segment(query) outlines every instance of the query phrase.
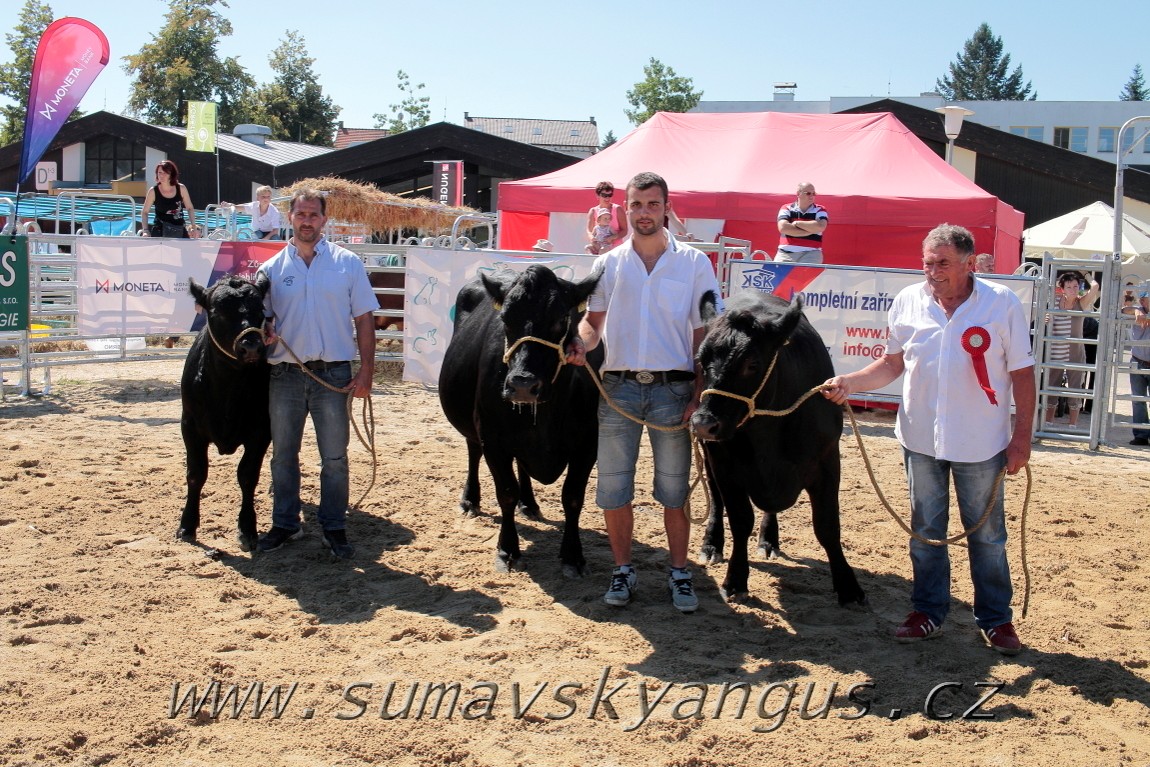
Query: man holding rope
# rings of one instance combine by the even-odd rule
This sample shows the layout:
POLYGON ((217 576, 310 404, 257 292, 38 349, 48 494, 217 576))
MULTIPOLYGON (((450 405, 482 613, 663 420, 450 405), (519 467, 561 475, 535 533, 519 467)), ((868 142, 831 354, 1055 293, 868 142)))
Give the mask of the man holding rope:
POLYGON ((1013 593, 1005 546, 1006 532, 1003 499, 1003 473, 1015 474, 1029 463, 1036 393, 1028 319, 1019 299, 1009 289, 975 278, 974 241, 970 232, 961 227, 942 223, 928 234, 923 245, 924 282, 901 290, 888 313, 889 337, 885 355, 859 371, 829 379, 823 396, 842 405, 852 393, 878 390, 905 373, 895 434, 902 445, 911 498, 913 538, 909 544, 913 568, 912 611, 895 633, 896 642, 908 643, 938 637, 950 606, 950 563, 947 547, 924 542, 947 538, 950 481, 954 486, 963 527, 971 530, 990 507, 988 518, 968 537, 975 620, 988 646, 1005 655, 1015 655, 1023 648, 1012 624, 1011 600, 1013 593), (1012 429, 1009 404, 1012 393, 1016 410, 1012 429))
POLYGON ((576 336, 567 349, 567 362, 584 365, 586 352, 604 341, 603 388, 612 401, 600 400, 599 411, 597 504, 604 509, 607 532, 616 566, 604 602, 623 607, 631 601, 638 579, 632 563, 634 480, 643 428, 646 424, 654 458, 654 497, 663 507, 671 570, 668 583, 675 608, 687 614, 699 607, 687 563, 691 522, 683 510, 688 497, 691 447, 686 424, 698 406, 703 380, 695 373, 695 354, 706 330, 700 315, 700 299, 709 290, 719 302, 720 291, 711 262, 704 254, 673 239, 664 227, 669 190, 665 181, 655 173, 640 173, 629 182, 626 193, 630 239, 596 259, 594 269, 603 271, 576 336))
POLYGON ((361 259, 353 253, 327 241, 323 234, 327 220, 325 198, 315 190, 300 190, 291 199, 290 220, 295 233, 288 245, 259 268, 271 280, 265 303, 267 342, 276 345, 271 350, 270 414, 273 450, 272 462, 273 509, 271 529, 258 539, 260 552, 271 552, 302 535, 299 456, 306 419, 310 412, 321 459, 320 494, 317 518, 322 530, 322 541, 336 559, 349 559, 355 552, 345 533, 345 517, 349 499, 348 447, 350 436, 347 396, 370 397, 374 369, 375 335, 373 311, 379 307, 361 259), (353 378, 351 361, 358 351, 361 366, 353 378))

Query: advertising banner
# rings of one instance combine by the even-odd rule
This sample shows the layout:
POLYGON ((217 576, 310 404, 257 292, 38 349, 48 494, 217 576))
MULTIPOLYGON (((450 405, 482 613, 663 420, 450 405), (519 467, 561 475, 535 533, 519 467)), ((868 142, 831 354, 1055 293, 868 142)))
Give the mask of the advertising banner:
POLYGON ((444 353, 452 335, 456 297, 460 289, 482 272, 493 273, 499 270, 523 271, 532 264, 542 264, 553 270, 559 277, 573 281, 582 279, 590 274, 595 257, 588 255, 558 255, 539 258, 515 256, 494 251, 456 251, 427 248, 413 248, 407 255, 405 285, 404 361, 404 380, 436 385, 444 353))
POLYGON ((203 323, 203 315, 196 313, 194 302, 188 292, 189 276, 205 287, 212 285, 223 275, 232 274, 253 280, 260 265, 284 247, 283 242, 187 240, 167 240, 160 242, 147 238, 80 238, 77 245, 78 327, 80 335, 139 335, 196 332, 203 323))
MULTIPOLYGON (((884 354, 888 335, 887 314, 895 296, 905 287, 924 281, 922 271, 816 265, 812 266, 764 261, 731 260, 730 265, 730 291, 732 296, 742 291, 757 290, 791 300, 796 296, 802 297, 805 315, 822 337, 831 356, 835 372, 841 374, 857 371, 884 354)), ((989 279, 1014 290, 1030 314, 1034 287, 1031 278, 991 275, 989 279)), ((896 397, 901 395, 901 379, 874 393, 896 397)))
POLYGON ((29 330, 29 262, 26 236, 16 236, 2 235, 0 239, 0 331, 29 330))
POLYGON ((65 17, 50 24, 39 41, 31 75, 19 171, 17 182, 22 183, 32 171, 66 120, 109 60, 108 40, 101 30, 89 22, 79 18, 65 17))
POLYGON ((215 152, 217 125, 217 106, 214 102, 188 101, 186 140, 186 147, 187 151, 210 152, 215 152))
POLYGON ((433 200, 437 203, 448 206, 457 207, 463 204, 463 161, 434 161, 432 182, 433 200))

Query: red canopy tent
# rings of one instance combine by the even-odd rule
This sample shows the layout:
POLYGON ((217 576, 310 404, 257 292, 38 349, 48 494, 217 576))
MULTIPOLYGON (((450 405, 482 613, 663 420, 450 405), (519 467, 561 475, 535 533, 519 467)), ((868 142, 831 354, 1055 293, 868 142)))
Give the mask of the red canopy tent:
POLYGON ((986 192, 949 165, 890 113, 818 115, 771 113, 659 113, 617 143, 591 157, 551 174, 499 184, 500 247, 527 251, 538 238, 553 239, 561 249, 582 249, 582 239, 570 243, 574 214, 584 215, 595 202, 593 187, 605 179, 617 186, 617 203, 628 180, 639 171, 654 171, 668 180, 672 203, 680 219, 720 220, 722 234, 750 240, 755 247, 773 255, 778 245, 777 214, 781 205, 794 201, 796 185, 807 180, 814 183, 831 222, 823 239, 826 263, 913 268, 921 267, 921 242, 927 232, 942 221, 962 225, 974 232, 977 251, 994 252, 998 270, 1009 273, 1019 264, 1023 214, 986 192))

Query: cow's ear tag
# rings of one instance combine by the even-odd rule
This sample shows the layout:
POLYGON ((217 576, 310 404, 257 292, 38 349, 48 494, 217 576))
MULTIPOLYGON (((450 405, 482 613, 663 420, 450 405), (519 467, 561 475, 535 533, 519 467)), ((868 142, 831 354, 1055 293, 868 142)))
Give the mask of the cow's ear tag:
POLYGON ((587 302, 583 301, 578 305, 577 310, 580 314, 584 313, 587 308, 587 302))
POLYGON ((501 312, 502 308, 502 303, 497 301, 493 303, 493 307, 496 312, 501 312))

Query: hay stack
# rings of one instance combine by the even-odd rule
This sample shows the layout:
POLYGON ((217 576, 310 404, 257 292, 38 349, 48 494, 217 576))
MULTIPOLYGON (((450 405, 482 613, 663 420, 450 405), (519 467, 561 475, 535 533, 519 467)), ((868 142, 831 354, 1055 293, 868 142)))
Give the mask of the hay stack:
MULTIPOLYGON (((401 230, 417 230, 426 235, 450 234, 452 225, 459 215, 479 213, 473 208, 443 206, 425 198, 407 198, 384 192, 372 185, 335 177, 306 178, 279 190, 279 195, 290 196, 306 187, 326 193, 326 209, 329 219, 366 225, 375 232, 387 232, 401 230)), ((460 227, 468 230, 476 226, 477 222, 464 222, 460 227)))

